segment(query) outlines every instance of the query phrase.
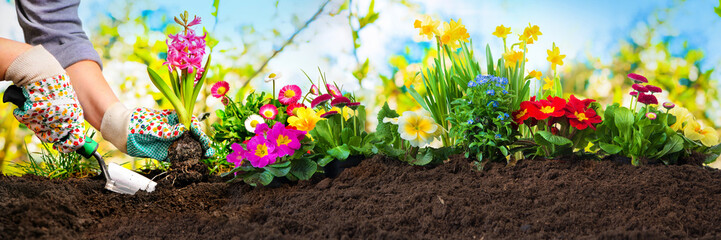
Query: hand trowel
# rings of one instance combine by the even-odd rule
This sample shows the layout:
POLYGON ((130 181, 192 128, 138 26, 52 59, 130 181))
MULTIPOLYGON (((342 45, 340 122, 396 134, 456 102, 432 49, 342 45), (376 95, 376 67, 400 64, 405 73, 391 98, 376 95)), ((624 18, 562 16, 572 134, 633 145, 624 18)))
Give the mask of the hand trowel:
MULTIPOLYGON (((84 146, 75 151, 89 160, 93 156, 97 161, 106 180, 105 188, 116 193, 127 194, 133 195, 139 190, 150 192, 154 192, 157 183, 135 172, 114 163, 106 164, 101 154, 97 152, 98 144, 92 138, 86 137, 84 146)), ((3 102, 11 102, 19 107, 23 106, 26 100, 20 88, 11 84, 6 90, 3 97, 3 102)))

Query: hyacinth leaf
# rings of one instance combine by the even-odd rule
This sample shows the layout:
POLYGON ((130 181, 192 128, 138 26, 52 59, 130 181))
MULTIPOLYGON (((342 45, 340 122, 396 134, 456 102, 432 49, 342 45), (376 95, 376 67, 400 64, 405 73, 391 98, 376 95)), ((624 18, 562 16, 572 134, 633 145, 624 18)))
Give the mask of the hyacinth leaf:
POLYGON ((314 175, 317 170, 318 164, 306 158, 303 158, 295 160, 291 163, 290 169, 290 173, 294 176, 301 180, 308 180, 314 175))
POLYGON ((180 122, 189 127, 190 122, 190 118, 189 114, 192 114, 195 102, 195 99, 191 99, 195 80, 195 75, 197 74, 197 70, 192 74, 188 74, 182 84, 181 90, 181 94, 183 95, 184 104, 186 112, 188 115, 182 117, 179 115, 180 122))
POLYGON ((613 144, 609 144, 604 142, 600 142, 599 147, 605 152, 609 154, 616 154, 622 151, 623 149, 623 148, 617 145, 613 144))
POLYGON ((563 97, 563 89, 561 83, 561 81, 559 77, 555 77, 554 80, 555 96, 558 97, 563 97))
MULTIPOLYGON (((201 77, 195 85, 193 89, 192 95, 191 98, 194 103, 199 94, 201 89, 205 82, 205 79, 209 69, 211 60, 211 54, 209 54, 205 65, 204 68, 205 71, 202 73, 201 77)), ((190 108, 191 112, 192 112, 192 107, 190 108)))
POLYGON ((168 99, 175 109, 179 117, 187 115, 187 113, 184 107, 182 102, 175 96, 170 88, 156 72, 148 66, 147 70, 150 77, 151 81, 162 94, 168 99))
POLYGON ((168 75, 169 75, 172 88, 175 96, 179 96, 179 82, 177 74, 173 71, 168 71, 168 75))

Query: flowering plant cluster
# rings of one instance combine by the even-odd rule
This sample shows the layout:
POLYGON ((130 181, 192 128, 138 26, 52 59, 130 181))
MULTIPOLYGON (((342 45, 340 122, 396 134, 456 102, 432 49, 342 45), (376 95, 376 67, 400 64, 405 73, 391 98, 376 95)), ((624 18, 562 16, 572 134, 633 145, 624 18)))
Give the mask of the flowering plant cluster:
POLYGON ((597 144, 604 153, 611 154, 617 154, 631 158, 632 164, 639 165, 642 161, 659 160, 667 164, 672 164, 676 162, 684 149, 684 138, 674 128, 680 129, 683 124, 675 124, 681 119, 668 112, 676 105, 671 103, 662 104, 666 111, 658 109, 658 99, 652 94, 662 92, 661 88, 651 85, 643 85, 649 82, 644 76, 632 73, 627 76, 636 83, 631 87, 635 90, 629 93, 633 98, 629 108, 615 104, 607 107, 604 114, 605 122, 599 126, 597 134, 597 144), (645 106, 638 107, 639 102, 645 106))
MULTIPOLYGON (((365 130, 365 108, 350 95, 344 96, 338 86, 333 83, 328 83, 322 74, 323 90, 311 81, 311 88, 305 95, 300 87, 292 84, 284 86, 275 94, 270 95, 263 92, 249 94, 246 98, 245 103, 235 102, 228 95, 229 84, 223 81, 217 82, 211 89, 212 96, 221 99, 226 109, 215 111, 220 120, 212 125, 215 130, 214 140, 221 143, 219 153, 225 153, 226 160, 236 167, 227 174, 233 173, 237 177, 252 185, 267 185, 276 177, 284 177, 290 180, 307 180, 317 172, 324 172, 323 167, 334 160, 343 161, 354 155, 369 155, 372 151, 373 134, 368 134, 365 130)), ((277 74, 271 74, 265 80, 274 84, 281 76, 277 74)))
POLYGON ((545 99, 537 100, 533 96, 530 101, 525 101, 520 104, 520 109, 512 114, 517 124, 527 126, 532 134, 535 142, 538 146, 534 149, 537 150, 530 155, 545 157, 555 157, 573 154, 576 149, 580 147, 585 147, 588 143, 589 137, 596 129, 596 125, 602 122, 601 117, 596 113, 597 105, 593 99, 580 100, 573 95, 571 95, 568 100, 560 97, 549 96, 545 99), (530 127, 536 127, 536 132, 530 127))
POLYGON ((191 27, 201 23, 201 19, 196 16, 189 21, 187 10, 178 17, 174 18, 176 23, 180 24, 184 28, 183 32, 173 35, 169 35, 170 42, 166 41, 168 46, 167 61, 162 64, 167 65, 171 84, 170 88, 157 72, 149 67, 147 70, 152 82, 161 92, 164 96, 174 107, 179 118, 179 122, 186 126, 190 126, 194 106, 203 84, 207 73, 205 70, 210 63, 210 53, 204 66, 202 65, 203 59, 206 53, 206 34, 198 35, 191 27))
POLYGON ((413 165, 425 165, 445 158, 450 152, 451 148, 445 148, 437 149, 431 148, 431 144, 438 139, 445 130, 438 124, 434 120, 429 112, 423 109, 412 111, 407 111, 400 115, 385 103, 378 115, 378 119, 379 123, 376 128, 376 132, 378 140, 375 145, 379 152, 392 157, 396 157, 413 165))
POLYGON ((465 148, 466 157, 474 156, 476 167, 481 168, 484 158, 491 161, 506 160, 511 157, 510 146, 516 141, 519 134, 511 116, 512 103, 515 97, 508 89, 509 80, 505 78, 486 75, 478 75, 475 79, 468 82, 468 87, 464 97, 453 102, 453 110, 454 114, 451 120, 453 126, 450 131, 452 136, 458 139, 458 147, 465 148))

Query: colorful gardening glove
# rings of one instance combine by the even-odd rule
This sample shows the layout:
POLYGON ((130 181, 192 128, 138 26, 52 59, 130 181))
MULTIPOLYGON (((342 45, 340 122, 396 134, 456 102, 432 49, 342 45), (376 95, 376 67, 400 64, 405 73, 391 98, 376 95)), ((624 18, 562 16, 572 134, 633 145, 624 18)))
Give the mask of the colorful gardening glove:
MULTIPOLYGON (((112 143, 121 151, 126 153, 131 156, 151 158, 162 161, 167 159, 168 150, 171 144, 188 130, 184 125, 179 123, 177 115, 174 110, 158 110, 143 108, 127 109, 120 103, 116 103, 107 110, 103 118, 101 125, 101 132, 104 138, 112 143)), ((210 140, 206 134, 201 131, 201 127, 197 119, 193 117, 191 122, 190 133, 199 140, 203 149, 205 157, 211 157, 214 153, 213 149, 210 149, 210 140)))
POLYGON ((85 143, 84 136, 85 131, 83 113, 74 91, 64 69, 60 65, 54 57, 41 46, 37 46, 28 50, 16 58, 7 69, 4 79, 13 81, 14 85, 20 87, 25 98, 25 102, 12 112, 17 120, 24 124, 30 129, 44 142, 53 144, 53 148, 61 152, 67 153, 76 150, 85 143))

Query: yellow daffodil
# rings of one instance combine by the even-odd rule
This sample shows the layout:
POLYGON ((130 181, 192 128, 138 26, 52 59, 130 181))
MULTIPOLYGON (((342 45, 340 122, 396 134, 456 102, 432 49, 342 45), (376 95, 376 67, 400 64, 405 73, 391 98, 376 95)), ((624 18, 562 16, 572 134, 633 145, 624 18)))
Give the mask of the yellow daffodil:
POLYGON ((410 144, 415 147, 424 147, 430 144, 434 139, 439 128, 439 127, 432 118, 423 114, 419 114, 415 112, 407 111, 398 119, 398 130, 402 139, 409 141, 410 144))
POLYGON ((530 76, 539 80, 541 79, 542 73, 542 72, 534 70, 533 70, 529 73, 529 77, 530 76))
POLYGON ((554 87, 555 81, 546 77, 542 80, 544 81, 543 90, 550 90, 554 89, 554 87))
POLYGON ((507 35, 511 34, 511 28, 509 27, 507 28, 503 25, 501 25, 496 27, 495 32, 491 33, 494 35, 500 38, 504 38, 504 40, 507 36, 507 35))
POLYGON ((685 108, 678 106, 676 106, 676 107, 670 110, 669 113, 670 114, 676 117, 676 121, 673 125, 669 126, 675 131, 677 131, 682 130, 684 125, 688 120, 695 121, 695 120, 692 114, 685 108))
POLYGON ((296 127, 297 130, 305 131, 307 132, 313 130, 315 127, 317 122, 321 119, 314 110, 309 108, 301 107, 296 111, 296 116, 292 116, 287 119, 287 121, 291 126, 296 127))
POLYGON ((453 49, 456 49, 460 47, 460 41, 468 42, 469 35, 466 28, 462 23, 460 18, 456 23, 452 18, 451 21, 447 23, 445 21, 443 24, 443 33, 440 38, 441 42, 446 45, 447 45, 453 49))
POLYGON ((560 52, 559 48, 554 43, 552 49, 553 50, 547 50, 547 54, 548 54, 547 60, 552 63, 552 69, 555 70, 557 65, 563 65, 563 59, 567 56, 565 55, 561 55, 560 52))
POLYGON ((414 24, 414 28, 418 28, 420 30, 419 35, 424 36, 427 40, 431 40, 435 33, 435 35, 439 35, 438 26, 439 28, 440 23, 441 22, 437 20, 433 20, 430 16, 426 15, 419 20, 415 20, 414 24))
POLYGON ((700 140, 702 144, 708 147, 714 146, 719 144, 719 135, 717 131, 711 127, 703 127, 699 122, 695 121, 689 121, 686 125, 684 129, 684 134, 688 139, 696 141, 700 140))
POLYGON ((536 41, 538 40, 538 36, 543 34, 540 32, 540 28, 536 25, 531 26, 529 22, 529 26, 524 29, 523 34, 519 35, 519 41, 523 41, 527 44, 533 44, 535 40, 536 41))
POLYGON ((508 52, 503 54, 503 58, 504 58, 506 62, 506 66, 509 66, 513 68, 517 65, 516 64, 524 58, 524 53, 520 51, 510 51, 508 52))

